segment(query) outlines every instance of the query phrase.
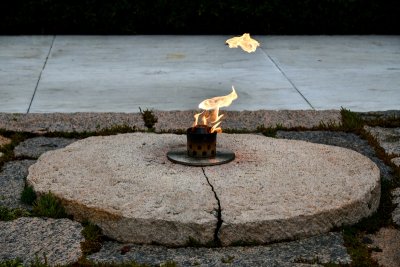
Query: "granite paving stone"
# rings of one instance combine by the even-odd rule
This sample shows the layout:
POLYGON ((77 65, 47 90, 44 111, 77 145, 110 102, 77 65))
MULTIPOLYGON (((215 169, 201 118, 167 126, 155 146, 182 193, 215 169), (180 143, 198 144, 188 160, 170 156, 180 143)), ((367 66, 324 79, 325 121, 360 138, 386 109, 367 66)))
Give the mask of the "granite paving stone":
POLYGON ((400 119, 400 110, 389 110, 385 111, 379 111, 361 112, 357 112, 358 115, 365 121, 383 120, 394 119, 400 119))
POLYGON ((330 145, 342 147, 351 149, 366 156, 376 163, 379 168, 381 172, 381 176, 387 180, 392 180, 394 176, 393 170, 389 167, 380 159, 376 155, 372 147, 368 143, 367 141, 352 133, 339 132, 325 131, 277 131, 277 137, 280 138, 309 141, 310 142, 330 145))
POLYGON ((400 187, 395 189, 392 192, 392 201, 395 206, 396 204, 396 207, 394 211, 392 212, 392 216, 393 222, 399 226, 400 226, 400 187))
POLYGON ((365 126, 365 129, 372 135, 376 138, 379 143, 380 146, 384 149, 386 154, 391 155, 396 155, 400 156, 400 128, 390 128, 378 127, 380 126, 375 127, 365 126))
POLYGON ((378 248, 382 251, 372 251, 372 258, 378 262, 379 266, 388 267, 396 267, 400 266, 400 231, 396 229, 388 228, 381 228, 378 232, 371 236, 373 241, 373 243, 368 247, 374 248, 378 248))
POLYGON ((42 137, 31 138, 26 140, 22 142, 17 146, 15 147, 14 151, 14 155, 17 157, 40 158, 38 157, 45 152, 62 148, 76 141, 76 139, 59 138, 55 137, 56 138, 42 137))
POLYGON ((25 179, 28 174, 28 168, 36 162, 33 160, 22 160, 20 161, 13 161, 5 163, 0 173, 0 206, 5 206, 9 208, 15 208, 22 207, 26 208, 25 204, 21 203, 20 197, 25 185, 25 179))
MULTIPOLYGON (((133 127, 137 130, 146 130, 142 117, 140 113, 78 113, 18 114, 0 113, 0 129, 12 131, 22 131, 34 133, 59 132, 97 132, 101 130, 118 126, 126 126, 133 127)), ((221 114, 224 114, 224 119, 222 125, 224 129, 246 130, 255 131, 259 126, 270 127, 274 127, 278 124, 288 128, 295 127, 299 127, 310 128, 318 126, 321 122, 339 124, 341 120, 340 111, 336 110, 315 111, 313 110, 280 110, 276 111, 270 110, 248 111, 233 111, 221 110, 221 114)), ((200 110, 174 111, 156 111, 153 113, 158 117, 158 121, 155 126, 156 131, 160 132, 172 130, 185 130, 193 124, 194 120, 193 115, 200 110)))
POLYGON ((87 257, 96 262, 125 262, 130 260, 155 266, 159 266, 162 262, 171 261, 176 262, 178 266, 255 266, 317 266, 312 264, 317 258, 317 262, 321 264, 326 263, 349 264, 351 260, 343 244, 344 242, 341 233, 332 232, 327 234, 304 239, 296 241, 279 243, 265 246, 243 247, 205 248, 196 248, 192 247, 182 248, 170 248, 158 246, 146 245, 141 245, 113 242, 105 242, 102 248, 99 252, 93 254, 87 257))
POLYGON ((80 244, 84 239, 81 233, 83 228, 81 224, 72 221, 68 219, 32 218, 22 217, 15 220, 4 222, 0 221, 0 262, 3 261, 19 258, 26 267, 28 265, 37 258, 40 262, 45 263, 45 257, 50 266, 71 264, 77 261, 82 255, 80 244))
POLYGON ((400 157, 396 157, 396 158, 391 159, 391 162, 396 166, 399 168, 400 168, 400 157))

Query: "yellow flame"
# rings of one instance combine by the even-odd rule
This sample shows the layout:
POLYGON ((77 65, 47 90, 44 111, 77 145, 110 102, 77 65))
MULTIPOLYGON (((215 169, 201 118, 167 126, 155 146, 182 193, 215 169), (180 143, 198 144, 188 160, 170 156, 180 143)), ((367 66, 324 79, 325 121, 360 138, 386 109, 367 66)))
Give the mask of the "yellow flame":
POLYGON ((211 129, 210 131, 211 133, 215 132, 220 133, 222 132, 222 128, 218 126, 220 126, 222 117, 224 116, 223 114, 219 115, 219 109, 222 107, 226 107, 230 105, 233 101, 238 98, 237 93, 232 85, 232 92, 226 96, 222 96, 216 97, 202 101, 199 105, 199 108, 204 110, 202 112, 194 115, 195 121, 192 127, 198 126, 200 115, 201 117, 202 125, 206 125, 210 124, 211 129))
POLYGON ((238 48, 239 46, 245 51, 249 53, 254 52, 255 52, 260 43, 254 39, 251 38, 249 33, 244 33, 242 36, 238 37, 234 37, 227 40, 226 42, 229 46, 229 48, 238 48))

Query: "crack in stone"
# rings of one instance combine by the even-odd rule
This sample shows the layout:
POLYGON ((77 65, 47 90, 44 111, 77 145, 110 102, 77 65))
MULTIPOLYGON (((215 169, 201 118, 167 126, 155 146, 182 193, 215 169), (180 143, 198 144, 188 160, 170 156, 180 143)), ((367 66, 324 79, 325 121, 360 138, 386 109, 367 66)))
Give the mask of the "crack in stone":
POLYGON ((215 190, 214 191, 214 186, 210 183, 209 179, 206 174, 205 172, 205 168, 202 167, 202 170, 205 177, 214 194, 216 201, 217 199, 218 209, 216 210, 217 212, 217 223, 216 228, 214 234, 214 242, 216 246, 221 246, 221 242, 218 235, 219 235, 219 231, 221 227, 223 222, 222 217, 222 212, 220 200, 215 190))

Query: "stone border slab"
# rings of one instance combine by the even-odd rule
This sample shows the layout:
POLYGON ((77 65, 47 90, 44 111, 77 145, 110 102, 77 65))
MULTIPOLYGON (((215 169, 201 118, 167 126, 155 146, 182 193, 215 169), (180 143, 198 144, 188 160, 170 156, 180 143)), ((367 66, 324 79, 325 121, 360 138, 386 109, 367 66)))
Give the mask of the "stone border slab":
POLYGON ((83 227, 78 223, 67 219, 31 218, 23 217, 12 221, 6 222, 0 221, 0 262, 4 260, 9 260, 18 258, 23 261, 24 266, 28 266, 37 259, 44 264, 46 256, 48 263, 52 266, 61 265, 65 265, 77 262, 82 255, 80 243, 85 241, 81 233, 83 227))
MULTIPOLYGON (((124 126, 135 127, 139 130, 146 130, 140 113, 46 113, 42 114, 38 113, 22 114, 0 113, 0 129, 12 131, 22 131, 36 133, 59 132, 97 132, 103 129, 111 128, 117 126, 124 126)), ((225 115, 222 127, 226 129, 244 130, 255 131, 259 126, 272 127, 279 125, 290 128, 295 127, 301 127, 308 128, 317 127, 322 122, 339 124, 341 120, 340 111, 336 110, 317 111, 311 110, 302 110, 292 111, 286 110, 274 111, 270 110, 248 111, 229 111, 221 110, 221 113, 225 115)), ((188 111, 156 111, 154 112, 158 119, 158 123, 155 125, 156 131, 161 132, 175 130, 185 130, 194 123, 193 115, 199 111, 191 110, 188 111)))

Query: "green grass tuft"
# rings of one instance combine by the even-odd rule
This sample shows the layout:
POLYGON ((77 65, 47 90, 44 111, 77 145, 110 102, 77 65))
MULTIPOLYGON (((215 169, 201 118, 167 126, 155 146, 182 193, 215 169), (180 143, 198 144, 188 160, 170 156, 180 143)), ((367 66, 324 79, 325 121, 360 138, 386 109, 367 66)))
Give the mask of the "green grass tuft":
POLYGON ((67 215, 64 208, 61 204, 59 200, 50 192, 48 193, 43 195, 38 198, 33 204, 33 212, 36 216, 54 218, 65 218, 68 216, 67 215))
POLYGON ((20 217, 27 217, 31 216, 31 213, 29 211, 20 208, 12 209, 6 207, 0 206, 0 221, 9 221, 14 220, 20 217))
POLYGON ((281 124, 276 124, 276 126, 274 127, 266 127, 263 125, 258 126, 256 130, 256 132, 262 133, 264 135, 268 137, 272 137, 275 138, 277 134, 277 131, 281 130, 285 130, 285 126, 284 128, 281 124))
POLYGON ((37 198, 35 191, 34 191, 32 186, 25 186, 24 189, 21 194, 21 202, 22 202, 29 205, 33 205, 34 202, 37 198))
POLYGON ((143 111, 142 110, 139 106, 140 113, 142 114, 142 118, 146 127, 147 127, 149 131, 153 131, 155 130, 154 127, 155 123, 159 122, 158 121, 158 118, 157 118, 152 110, 149 110, 147 109, 143 111))
POLYGON ((13 260, 8 260, 1 262, 0 263, 0 267, 24 267, 24 265, 23 265, 21 260, 19 259, 11 259, 13 260))
POLYGON ((363 127, 365 123, 364 122, 358 114, 342 107, 340 112, 341 112, 342 119, 342 123, 341 127, 346 131, 352 131, 356 132, 360 131, 363 127))
POLYGON ((88 222, 84 222, 83 225, 82 235, 85 237, 85 241, 81 243, 81 248, 84 255, 86 255, 97 252, 101 249, 102 245, 103 237, 101 229, 96 225, 92 223, 88 222))

